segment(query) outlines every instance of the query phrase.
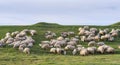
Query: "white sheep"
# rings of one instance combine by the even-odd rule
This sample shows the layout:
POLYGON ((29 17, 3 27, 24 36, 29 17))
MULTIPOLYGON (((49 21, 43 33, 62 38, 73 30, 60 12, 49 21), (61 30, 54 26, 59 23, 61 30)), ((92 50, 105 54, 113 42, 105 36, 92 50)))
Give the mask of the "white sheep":
POLYGON ((35 30, 30 30, 30 33, 33 37, 36 33, 37 35, 37 31, 35 30))
POLYGON ((80 54, 81 56, 85 56, 89 54, 88 50, 84 48, 85 49, 81 49, 80 54))
POLYGON ((91 54, 95 54, 96 50, 96 47, 88 47, 87 49, 90 55, 91 54))
POLYGON ((75 48, 75 46, 69 45, 68 44, 65 48, 65 50, 74 50, 75 48))
POLYGON ((96 44, 96 42, 94 41, 90 41, 88 44, 88 46, 95 46, 96 44))
POLYGON ((23 52, 24 48, 23 44, 22 46, 21 44, 18 49, 19 49, 19 51, 23 52))
POLYGON ((107 53, 114 53, 115 51, 115 49, 111 47, 108 47, 106 50, 107 53))
POLYGON ((56 48, 51 48, 50 51, 52 53, 57 53, 56 48))
POLYGON ((28 47, 24 48, 23 52, 27 54, 30 54, 30 48, 26 48, 28 47))
POLYGON ((106 44, 103 42, 99 42, 98 41, 97 46, 101 46, 106 44))

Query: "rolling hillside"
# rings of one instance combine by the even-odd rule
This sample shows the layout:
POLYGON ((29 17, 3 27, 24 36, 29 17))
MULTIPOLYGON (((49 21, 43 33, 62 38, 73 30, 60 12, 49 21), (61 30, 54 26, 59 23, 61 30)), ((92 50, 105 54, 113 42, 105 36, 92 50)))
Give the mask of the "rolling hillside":
MULTIPOLYGON (((2 47, 0 49, 0 65, 120 65, 120 57, 119 59, 120 55, 120 49, 117 48, 120 43, 120 37, 116 38, 117 39, 113 42, 106 42, 105 40, 105 43, 115 48, 116 49, 116 53, 114 54, 98 54, 86 56, 82 56, 78 55, 74 56, 70 53, 66 55, 60 55, 54 54, 50 54, 49 51, 45 51, 38 46, 39 42, 43 40, 48 40, 44 38, 44 33, 49 30, 54 32, 59 36, 61 32, 68 31, 74 31, 76 34, 76 36, 78 32, 78 28, 82 26, 69 26, 61 25, 53 23, 52 24, 48 23, 41 22, 43 23, 39 23, 29 26, 0 26, 0 38, 3 38, 5 35, 5 33, 10 32, 16 31, 16 30, 20 31, 24 29, 33 29, 37 30, 38 34, 33 37, 35 40, 36 41, 34 46, 31 50, 31 54, 29 55, 27 55, 18 51, 17 49, 13 49, 13 48, 8 46, 2 47)), ((91 27, 95 27, 99 29, 100 28, 102 29, 107 28, 111 29, 113 28, 117 29, 118 28, 120 29, 118 25, 118 23, 113 25, 117 25, 115 26, 89 26, 91 27)), ((81 43, 85 46, 87 45, 85 41, 85 43, 83 42, 79 42, 81 43)))

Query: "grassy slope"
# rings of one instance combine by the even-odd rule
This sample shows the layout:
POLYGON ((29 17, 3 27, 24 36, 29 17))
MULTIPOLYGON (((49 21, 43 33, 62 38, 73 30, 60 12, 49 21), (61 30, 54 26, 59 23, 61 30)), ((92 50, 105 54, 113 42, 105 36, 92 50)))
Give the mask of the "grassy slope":
MULTIPOLYGON (((47 40, 43 38, 45 37, 43 36, 45 31, 50 30, 57 33, 59 36, 60 32, 65 31, 75 31, 77 34, 77 28, 78 30, 79 26, 0 26, 0 38, 2 38, 6 35, 4 34, 9 31, 10 32, 18 30, 29 29, 34 29, 38 31, 38 35, 36 35, 33 37, 36 41, 35 46, 32 48, 31 53, 30 55, 27 55, 18 51, 16 50, 18 49, 14 49, 9 47, 0 48, 0 65, 120 65, 120 57, 119 59, 120 55, 120 51, 118 48, 117 50, 118 43, 119 45, 120 40, 118 37, 115 42, 105 42, 116 49, 116 54, 102 54, 98 55, 100 54, 86 56, 82 57, 84 56, 78 56, 80 55, 73 56, 70 54, 63 56, 65 55, 57 55, 51 54, 47 51, 42 50, 38 45, 41 40, 47 40)), ((97 26, 93 26, 95 27, 104 29, 102 28, 112 28, 114 27, 102 26, 103 27, 97 26)), ((87 45, 81 42, 83 44, 86 46, 87 45)), ((117 26, 113 28, 118 28, 117 26)))

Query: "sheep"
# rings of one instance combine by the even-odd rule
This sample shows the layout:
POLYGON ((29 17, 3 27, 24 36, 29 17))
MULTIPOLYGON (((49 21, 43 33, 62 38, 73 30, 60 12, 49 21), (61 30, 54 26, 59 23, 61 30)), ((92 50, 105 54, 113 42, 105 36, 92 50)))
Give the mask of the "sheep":
POLYGON ((27 47, 28 46, 29 47, 33 47, 33 43, 28 43, 27 47))
POLYGON ((75 48, 75 46, 69 45, 68 44, 65 48, 65 50, 74 50, 75 48))
POLYGON ((5 42, 8 44, 12 43, 13 41, 14 43, 14 39, 12 38, 7 38, 9 39, 5 42))
POLYGON ((27 48, 24 48, 23 52, 27 54, 30 54, 30 48, 26 47, 27 48))
POLYGON ((71 42, 67 42, 67 45, 73 45, 74 46, 78 44, 74 41, 69 41, 71 42))
POLYGON ((73 56, 74 55, 79 51, 76 49, 74 49, 72 52, 73 56))
POLYGON ((73 37, 72 36, 71 41, 79 42, 79 39, 73 37))
POLYGON ((20 46, 21 41, 17 41, 12 43, 14 45, 13 48, 16 48, 20 46))
POLYGON ((36 33, 37 35, 37 31, 35 30, 30 30, 30 33, 33 37, 36 33))
POLYGON ((60 36, 60 37, 57 38, 58 41, 64 40, 64 38, 60 36))
POLYGON ((58 41, 54 44, 60 44, 60 46, 64 46, 67 45, 66 41, 64 40, 60 40, 62 41, 58 41))
POLYGON ((46 50, 50 48, 50 45, 48 44, 43 44, 42 43, 41 48, 46 50))
POLYGON ((68 36, 68 32, 63 32, 62 31, 61 36, 65 38, 66 37, 68 36))
POLYGON ((72 35, 76 35, 75 34, 74 32, 68 32, 68 36, 72 35))
POLYGON ((99 42, 98 41, 97 46, 101 46, 106 44, 103 42, 99 42))
POLYGON ((106 50, 107 53, 114 53, 115 52, 114 48, 110 47, 109 46, 106 50))
POLYGON ((53 45, 59 40, 53 39, 51 39, 50 44, 53 45))
POLYGON ((18 48, 21 53, 24 49, 24 46, 22 45, 20 45, 19 48, 18 48))
POLYGON ((103 46, 99 46, 97 49, 97 52, 102 53, 102 54, 105 53, 105 50, 103 46))
POLYGON ((56 48, 57 55, 58 54, 62 54, 66 55, 66 51, 64 49, 60 48, 56 48))
POLYGON ((87 36, 81 36, 81 41, 85 42, 87 38, 85 37, 87 36))
POLYGON ((96 42, 94 41, 90 41, 88 44, 88 46, 95 46, 96 44, 96 42))
POLYGON ((112 41, 110 42, 114 41, 114 37, 111 37, 107 40, 110 41, 112 41))
POLYGON ((96 50, 96 47, 88 47, 87 49, 90 55, 91 54, 95 54, 96 50))
POLYGON ((102 54, 106 52, 106 49, 110 47, 111 46, 103 45, 101 46, 99 46, 97 50, 97 52, 103 53, 102 54))
POLYGON ((80 30, 81 31, 77 34, 80 36, 85 34, 85 30, 84 29, 80 30))
POLYGON ((47 39, 52 39, 54 37, 52 35, 48 35, 44 37, 47 39))
POLYGON ((14 31, 16 32, 12 32, 11 35, 13 37, 15 37, 18 33, 19 35, 19 31, 14 31))
POLYGON ((89 54, 88 50, 84 48, 85 49, 81 49, 80 54, 81 56, 85 56, 89 54))
POLYGON ((50 51, 50 53, 57 53, 56 48, 51 48, 50 51))

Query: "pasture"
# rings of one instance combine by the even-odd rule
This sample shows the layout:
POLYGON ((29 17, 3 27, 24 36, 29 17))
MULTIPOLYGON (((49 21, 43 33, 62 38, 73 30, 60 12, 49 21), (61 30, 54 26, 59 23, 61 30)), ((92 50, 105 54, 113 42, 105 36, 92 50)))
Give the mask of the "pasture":
MULTIPOLYGON (((120 44, 120 35, 119 33, 119 37, 116 38, 114 42, 110 42, 104 41, 106 44, 111 46, 115 48, 115 54, 99 54, 84 56, 80 56, 79 54, 74 56, 70 53, 66 55, 62 55, 52 54, 48 52, 50 51, 44 51, 44 50, 40 48, 38 44, 43 40, 48 40, 44 38, 44 33, 49 30, 56 33, 57 35, 58 36, 59 36, 61 32, 68 31, 74 31, 76 34, 76 36, 78 32, 78 28, 82 26, 68 26, 53 24, 55 25, 49 24, 36 24, 38 25, 20 26, 0 26, 0 39, 4 37, 7 32, 20 31, 24 29, 33 29, 37 31, 39 33, 36 35, 32 37, 36 40, 34 41, 36 41, 34 46, 31 50, 31 54, 29 55, 27 55, 18 51, 17 49, 13 49, 12 47, 6 46, 0 48, 0 65, 120 65, 120 49, 118 49, 118 45, 120 44)), ((100 28, 102 29, 107 28, 111 29, 113 28, 118 29, 116 28, 120 29, 120 26, 91 26, 89 27, 94 27, 98 29, 100 28)), ((83 44, 81 45, 87 46, 86 42, 80 42, 80 44, 83 44)))

